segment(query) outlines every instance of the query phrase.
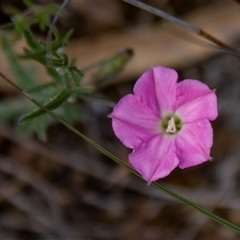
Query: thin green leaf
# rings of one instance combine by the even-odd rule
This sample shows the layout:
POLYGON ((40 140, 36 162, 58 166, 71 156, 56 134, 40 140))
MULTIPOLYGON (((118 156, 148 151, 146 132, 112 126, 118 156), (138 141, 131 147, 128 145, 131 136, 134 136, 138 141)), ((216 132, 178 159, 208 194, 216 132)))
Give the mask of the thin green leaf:
POLYGON ((12 49, 12 47, 8 38, 6 34, 2 34, 1 39, 2 50, 3 50, 7 59, 11 66, 13 73, 18 81, 19 85, 22 87, 28 86, 29 87, 33 87, 35 83, 30 73, 24 70, 24 69, 21 65, 17 59, 15 54, 12 49))
POLYGON ((69 67, 69 69, 68 67, 69 73, 71 76, 76 86, 78 87, 83 78, 83 76, 84 76, 82 72, 74 66, 75 67, 69 67))
MULTIPOLYGON (((46 48, 43 47, 41 42, 40 44, 39 42, 39 47, 40 45, 41 49, 39 48, 36 52, 36 50, 33 51, 27 48, 24 48, 24 53, 20 55, 18 55, 20 58, 25 59, 38 59, 36 58, 41 57, 46 54, 46 48)), ((46 56, 45 57, 46 59, 46 56)))
POLYGON ((75 88, 70 92, 78 94, 92 93, 95 89, 96 88, 89 86, 85 86, 87 87, 77 87, 75 88))
POLYGON ((40 140, 45 141, 47 140, 46 128, 47 130, 47 120, 49 119, 47 115, 44 115, 34 119, 32 121, 23 123, 19 126, 18 131, 19 131, 21 135, 29 135, 35 133, 36 133, 40 140))
POLYGON ((66 44, 73 33, 74 31, 74 29, 70 29, 65 35, 62 39, 62 44, 63 46, 66 45, 66 44))
POLYGON ((46 67, 47 73, 57 82, 62 79, 62 75, 53 67, 46 67))
POLYGON ((99 68, 95 73, 93 77, 96 83, 101 83, 110 79, 114 79, 124 68, 125 66, 132 57, 133 55, 133 51, 130 49, 126 49, 126 50, 118 52, 119 53, 114 54, 107 60, 101 64, 99 68))
POLYGON ((32 33, 29 29, 25 28, 23 32, 21 33, 23 34, 26 41, 29 47, 30 47, 35 50, 40 50, 41 48, 41 47, 37 41, 35 39, 32 33))
POLYGON ((35 119, 35 129, 34 129, 38 137, 41 141, 46 142, 47 140, 47 118, 48 116, 46 115, 42 115, 44 116, 41 116, 35 119))
POLYGON ((30 101, 26 101, 26 99, 18 97, 15 98, 6 100, 1 100, 0 103, 0 123, 6 123, 15 117, 21 115, 24 111, 28 111, 30 108, 31 110, 30 106, 33 107, 31 102, 30 101))
POLYGON ((56 89, 57 87, 57 86, 56 82, 47 82, 49 83, 45 83, 37 85, 31 88, 27 89, 27 92, 32 93, 42 93, 44 91, 51 89, 56 89))
POLYGON ((19 14, 20 10, 15 7, 11 5, 8 5, 2 4, 3 12, 8 15, 11 16, 19 14))
POLYGON ((36 11, 35 16, 38 21, 39 26, 41 30, 41 31, 45 31, 47 27, 51 24, 51 16, 59 11, 59 6, 55 4, 50 4, 43 7, 40 11, 36 11))
POLYGON ((72 124, 77 121, 80 122, 78 121, 82 122, 86 120, 86 116, 78 104, 74 104, 66 102, 62 107, 60 110, 62 111, 59 113, 58 114, 64 118, 64 120, 70 124, 72 124))
MULTIPOLYGON (((18 56, 24 59, 33 59, 37 60, 38 57, 45 57, 46 59, 46 54, 48 49, 46 48, 48 47, 46 43, 42 41, 39 41, 38 44, 39 48, 38 49, 34 49, 34 51, 31 50, 26 48, 24 50, 24 54, 18 56)), ((60 48, 62 47, 61 42, 62 41, 56 40, 50 44, 50 49, 55 51, 60 48)), ((65 56, 60 56, 54 52, 53 51, 53 56, 57 58, 61 58, 60 57, 65 59, 67 57, 65 56)), ((46 62, 46 61, 47 60, 43 61, 46 62)))
MULTIPOLYGON (((43 107, 49 110, 54 110, 59 107, 65 102, 66 102, 70 95, 69 91, 65 89, 64 89, 57 95, 44 104, 43 103, 43 107)), ((46 113, 46 112, 42 107, 40 108, 39 108, 30 113, 28 113, 21 117, 20 122, 21 123, 29 121, 42 115, 46 113)))
POLYGON ((46 15, 49 16, 53 14, 55 14, 60 10, 60 6, 56 4, 49 4, 45 6, 44 6, 39 13, 42 15, 46 15))
POLYGON ((30 8, 34 6, 34 5, 31 0, 23 0, 23 2, 27 8, 30 8))

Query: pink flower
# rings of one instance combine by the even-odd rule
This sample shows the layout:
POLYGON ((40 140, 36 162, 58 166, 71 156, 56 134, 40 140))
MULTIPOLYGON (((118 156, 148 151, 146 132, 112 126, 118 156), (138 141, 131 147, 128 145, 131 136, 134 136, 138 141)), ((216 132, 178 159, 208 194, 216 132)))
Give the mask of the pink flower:
POLYGON ((167 176, 174 168, 178 166, 182 169, 197 165, 211 159, 210 154, 210 149, 213 143, 213 132, 209 120, 215 120, 218 114, 217 109, 217 99, 214 91, 209 89, 207 85, 197 80, 192 80, 188 79, 181 82, 177 83, 178 76, 175 70, 160 66, 157 66, 146 72, 139 78, 134 87, 134 94, 129 94, 123 97, 114 108, 111 114, 113 129, 116 135, 122 142, 126 146, 134 150, 129 156, 129 161, 133 168, 137 170, 148 183, 167 176))

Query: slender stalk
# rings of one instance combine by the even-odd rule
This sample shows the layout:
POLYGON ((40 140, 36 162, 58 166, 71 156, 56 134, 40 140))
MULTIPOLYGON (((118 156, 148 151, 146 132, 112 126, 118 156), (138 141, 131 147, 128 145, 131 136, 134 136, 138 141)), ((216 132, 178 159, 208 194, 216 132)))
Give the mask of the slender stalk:
POLYGON ((190 207, 198 211, 215 221, 239 233, 240 233, 240 227, 216 215, 201 207, 195 203, 189 200, 174 192, 162 185, 156 182, 153 182, 152 185, 157 188, 176 199, 184 203, 190 207))
MULTIPOLYGON (((86 136, 70 125, 58 116, 50 111, 29 95, 22 89, 8 78, 1 72, 0 73, 0 77, 1 77, 7 82, 19 91, 27 98, 39 107, 43 109, 51 116, 55 119, 57 120, 70 130, 72 131, 87 142, 94 146, 94 147, 117 163, 126 168, 134 174, 140 178, 142 176, 131 167, 120 159, 118 158, 108 151, 95 142, 90 139, 86 136)), ((240 233, 240 227, 204 209, 198 205, 191 201, 181 196, 162 185, 156 182, 152 182, 151 185, 164 192, 174 198, 182 202, 196 210, 207 216, 217 222, 239 233, 240 233)))
POLYGON ((182 27, 187 29, 192 32, 208 40, 218 46, 220 49, 232 54, 237 57, 240 58, 240 52, 237 50, 229 46, 225 43, 208 33, 200 28, 197 27, 191 24, 169 14, 161 10, 144 3, 137 0, 122 0, 141 9, 142 9, 155 15, 163 18, 182 27))
MULTIPOLYGON (((59 17, 62 10, 69 4, 70 0, 63 0, 63 2, 60 7, 60 10, 55 14, 50 26, 49 25, 49 29, 47 35, 47 42, 51 43, 52 41, 52 36, 54 28, 59 17)), ((51 44, 48 44, 47 47, 47 52, 50 56, 51 54, 51 44)), ((52 63, 50 58, 47 58, 48 63, 47 66, 52 66, 52 63)))

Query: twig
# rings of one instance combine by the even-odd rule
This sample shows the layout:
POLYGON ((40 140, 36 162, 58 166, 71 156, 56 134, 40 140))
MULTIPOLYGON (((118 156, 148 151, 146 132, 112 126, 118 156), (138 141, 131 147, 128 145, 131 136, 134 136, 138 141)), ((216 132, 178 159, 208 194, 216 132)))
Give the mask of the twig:
MULTIPOLYGON (((62 10, 67 6, 70 1, 71 0, 64 0, 60 7, 59 11, 56 13, 52 21, 50 27, 49 25, 49 30, 47 34, 47 41, 49 44, 47 46, 47 52, 50 56, 51 54, 51 44, 50 44, 52 40, 51 38, 54 28, 55 25, 57 21, 62 10)), ((51 65, 51 58, 47 58, 48 64, 50 67, 51 65)))
POLYGON ((225 43, 219 40, 213 36, 201 29, 191 24, 173 16, 161 10, 141 2, 137 0, 123 0, 123 1, 135 6, 139 8, 149 12, 155 15, 163 18, 171 22, 179 25, 184 28, 185 28, 202 37, 217 45, 218 47, 226 52, 230 53, 239 58, 240 58, 240 54, 239 51, 229 46, 225 43))

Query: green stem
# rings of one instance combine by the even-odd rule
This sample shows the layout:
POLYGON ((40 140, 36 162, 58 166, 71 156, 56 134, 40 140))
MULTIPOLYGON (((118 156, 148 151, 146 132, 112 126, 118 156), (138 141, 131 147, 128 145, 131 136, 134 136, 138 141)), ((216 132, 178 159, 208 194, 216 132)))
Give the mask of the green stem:
MULTIPOLYGON (((86 136, 70 125, 61 118, 56 115, 43 106, 33 98, 29 95, 17 85, 0 72, 0 75, 4 80, 17 89, 27 98, 35 104, 40 108, 44 109, 47 113, 55 119, 57 120, 70 130, 86 141, 92 145, 101 152, 113 160, 117 163, 126 168, 140 178, 142 176, 131 167, 120 159, 118 158, 108 151, 95 142, 90 139, 86 136)), ((156 182, 152 182, 151 185, 180 201, 191 207, 205 215, 217 222, 239 233, 240 233, 240 227, 204 209, 198 205, 191 201, 181 196, 162 185, 156 182)))
POLYGON ((212 213, 201 207, 195 203, 181 196, 174 192, 162 185, 156 182, 153 182, 152 185, 157 188, 176 199, 184 203, 189 206, 205 215, 217 222, 239 233, 240 233, 240 227, 212 213))

